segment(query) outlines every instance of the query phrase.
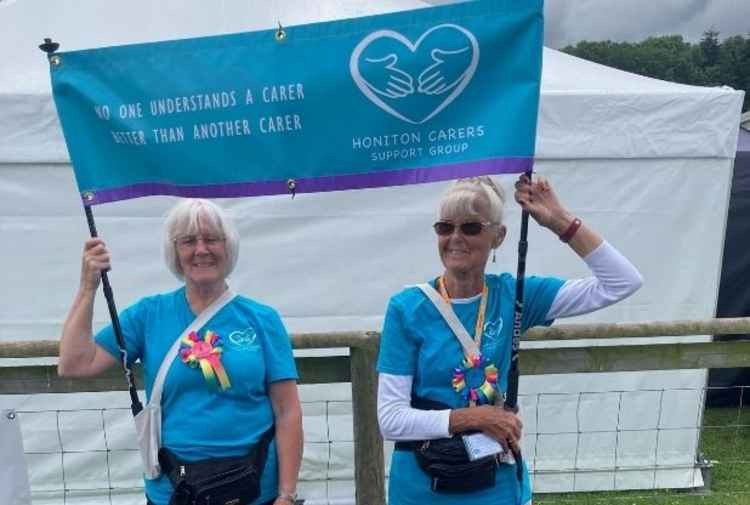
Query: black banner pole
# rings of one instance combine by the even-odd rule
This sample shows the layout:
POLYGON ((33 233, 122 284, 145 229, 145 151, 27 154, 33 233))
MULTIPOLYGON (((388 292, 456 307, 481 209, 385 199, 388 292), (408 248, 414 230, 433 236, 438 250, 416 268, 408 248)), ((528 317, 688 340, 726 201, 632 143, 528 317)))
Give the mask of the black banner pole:
MULTIPOLYGON (((128 363, 128 357, 122 332, 111 286, 106 271, 101 271, 101 277, 103 289, 119 350, 121 363, 125 372, 126 379, 131 400, 131 409, 133 416, 137 415, 143 408, 142 404, 139 399, 132 370, 128 363)), ((98 236, 91 207, 89 205, 83 204, 84 209, 91 237, 94 238, 98 236)), ((40 50, 46 53, 50 58, 58 49, 60 45, 49 38, 45 38, 43 44, 39 45, 40 50)))
MULTIPOLYGON (((128 363, 127 351, 122 333, 118 314, 115 303, 112 289, 106 271, 101 271, 101 277, 103 290, 120 354, 120 358, 125 374, 131 400, 131 410, 134 416, 138 414, 143 408, 138 396, 133 373, 131 368, 128 363)), ((94 238, 98 237, 91 206, 83 204, 84 209, 91 237, 94 238)))
MULTIPOLYGON (((508 374, 508 385, 504 404, 504 408, 514 412, 518 412, 519 364, 519 353, 521 334, 521 327, 524 304, 524 287, 526 260, 528 245, 527 237, 528 233, 529 212, 524 210, 521 216, 521 226, 518 247, 518 258, 516 282, 516 294, 515 299, 510 368, 508 374)), ((516 469, 519 482, 523 480, 523 467, 520 449, 512 451, 516 462, 516 469)), ((527 170, 526 175, 531 181, 532 172, 527 170)))

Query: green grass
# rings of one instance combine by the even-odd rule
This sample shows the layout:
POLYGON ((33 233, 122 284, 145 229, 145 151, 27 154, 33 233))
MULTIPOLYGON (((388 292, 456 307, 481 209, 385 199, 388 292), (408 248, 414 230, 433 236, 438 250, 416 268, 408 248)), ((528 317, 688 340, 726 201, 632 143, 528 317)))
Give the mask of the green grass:
POLYGON ((628 505, 750 505, 750 426, 750 407, 740 409, 734 408, 714 408, 706 410, 701 439, 701 451, 705 458, 713 463, 710 489, 697 490, 673 490, 576 493, 535 495, 534 505, 603 505, 607 504, 628 505))

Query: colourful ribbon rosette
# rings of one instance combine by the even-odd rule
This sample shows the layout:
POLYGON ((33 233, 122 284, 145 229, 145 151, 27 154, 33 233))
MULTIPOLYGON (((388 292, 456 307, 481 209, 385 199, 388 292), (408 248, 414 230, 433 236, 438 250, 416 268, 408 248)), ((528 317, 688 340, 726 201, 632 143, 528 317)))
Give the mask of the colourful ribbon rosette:
POLYGON ((461 394, 465 401, 469 401, 473 404, 492 404, 496 395, 498 371, 494 364, 480 354, 463 360, 460 366, 454 369, 452 384, 455 391, 461 394), (478 387, 471 387, 467 385, 468 376, 474 371, 478 372, 483 369, 484 381, 478 387))
POLYGON ((222 391, 229 389, 231 384, 224 368, 221 362, 222 346, 223 342, 219 335, 210 330, 206 330, 202 339, 198 335, 196 332, 191 332, 188 336, 183 338, 181 344, 180 355, 183 362, 192 368, 200 368, 203 374, 205 379, 210 386, 215 387, 217 382, 222 391))

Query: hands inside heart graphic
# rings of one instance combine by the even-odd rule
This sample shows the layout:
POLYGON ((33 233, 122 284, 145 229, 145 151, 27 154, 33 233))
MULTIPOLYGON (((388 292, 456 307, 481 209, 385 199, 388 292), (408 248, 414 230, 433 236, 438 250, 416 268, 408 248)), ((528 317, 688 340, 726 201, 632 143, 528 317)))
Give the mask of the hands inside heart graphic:
POLYGON ((472 33, 458 25, 442 24, 427 30, 413 43, 401 34, 390 30, 377 31, 367 36, 355 47, 350 60, 350 70, 354 81, 365 96, 381 109, 404 121, 414 124, 424 123, 436 115, 456 99, 470 82, 476 70, 479 58, 478 42, 472 33))

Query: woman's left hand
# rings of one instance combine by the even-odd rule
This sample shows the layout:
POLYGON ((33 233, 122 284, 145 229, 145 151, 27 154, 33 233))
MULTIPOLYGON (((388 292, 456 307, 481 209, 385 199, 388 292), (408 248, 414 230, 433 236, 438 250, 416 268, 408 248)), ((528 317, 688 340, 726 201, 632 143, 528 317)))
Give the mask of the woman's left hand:
POLYGON ((548 180, 544 177, 540 176, 531 181, 524 173, 515 184, 515 199, 523 209, 529 213, 539 225, 546 227, 558 235, 564 232, 574 219, 573 215, 562 205, 548 180))

